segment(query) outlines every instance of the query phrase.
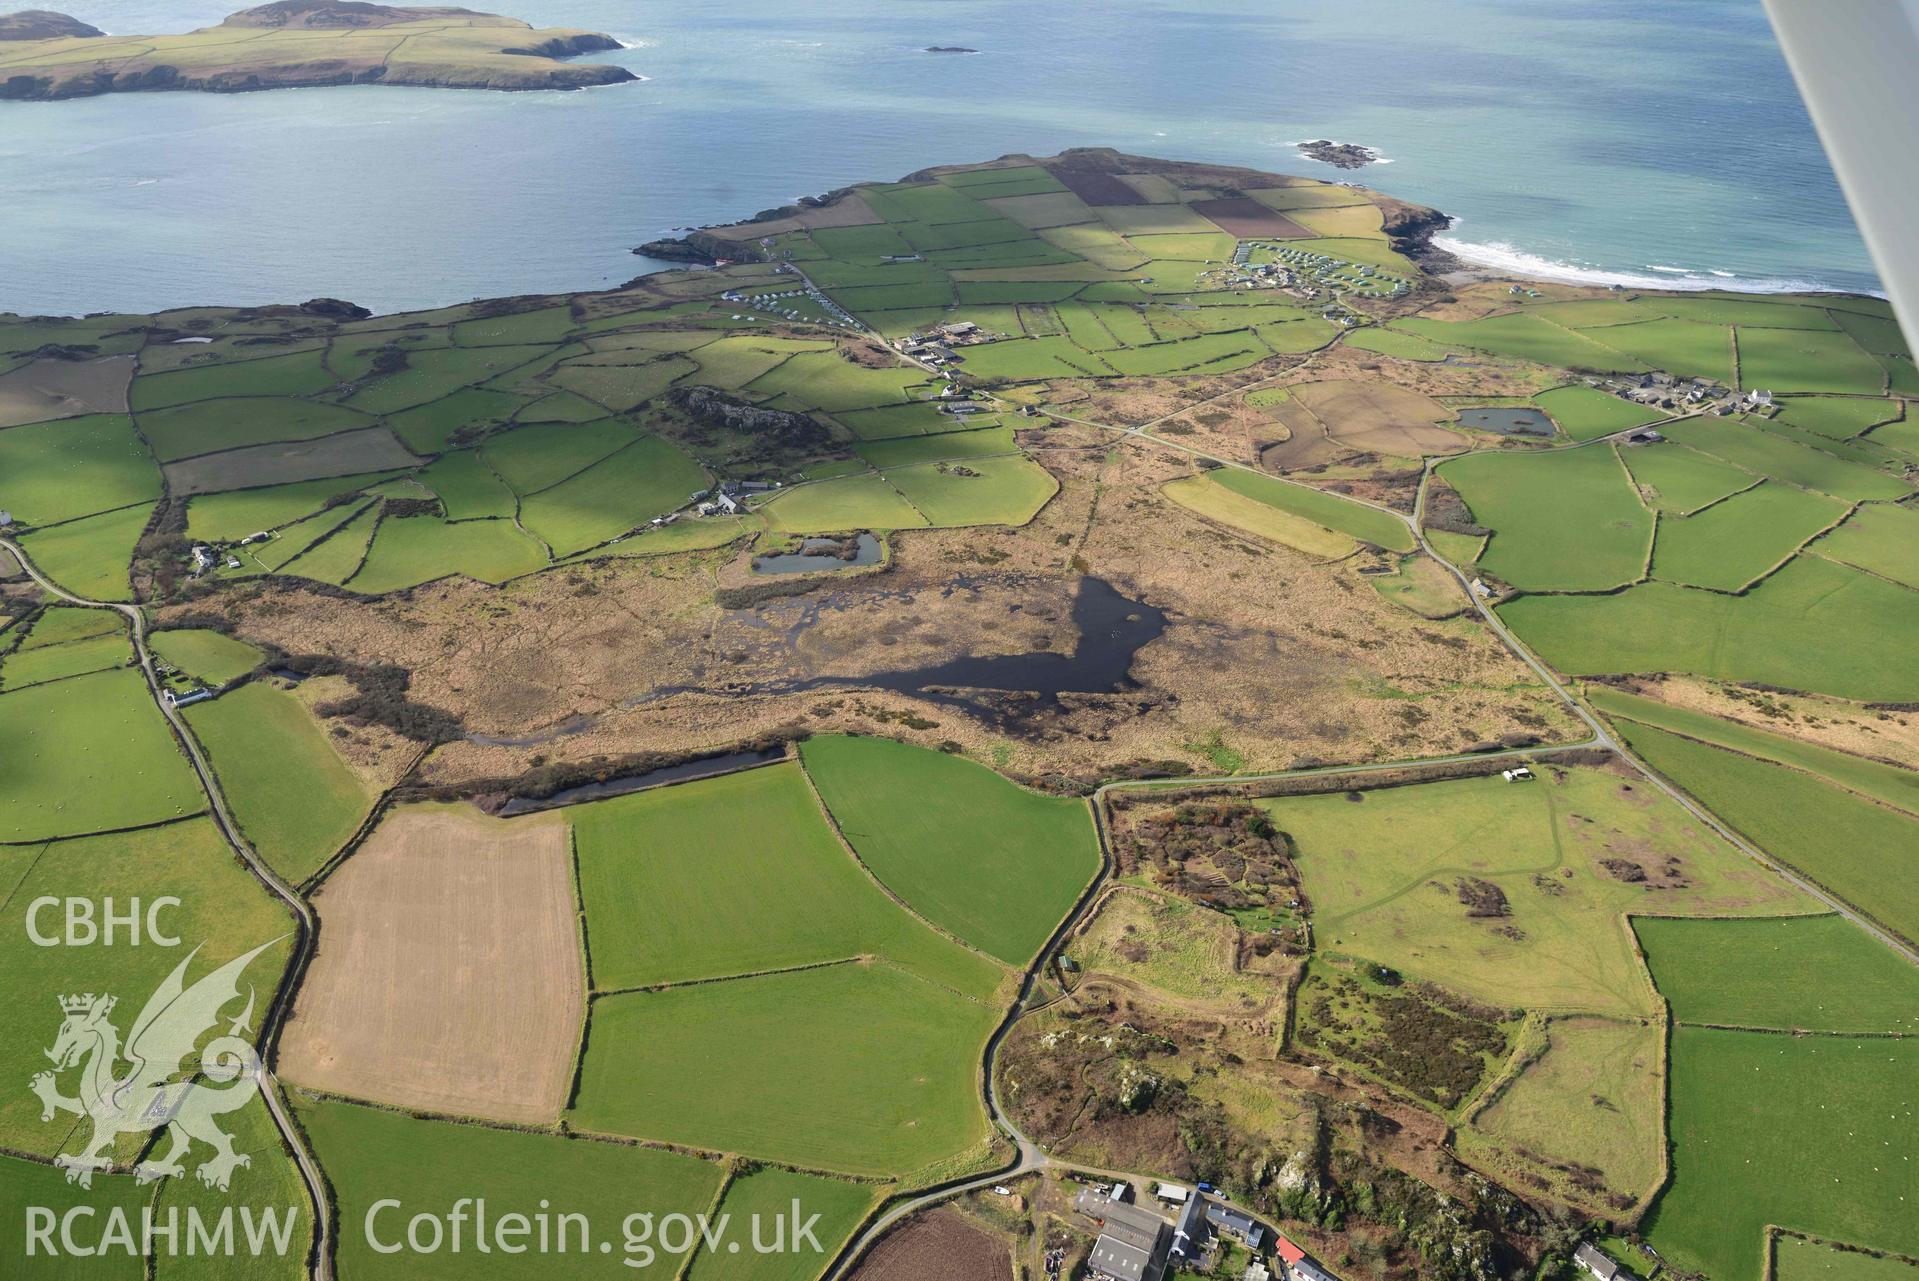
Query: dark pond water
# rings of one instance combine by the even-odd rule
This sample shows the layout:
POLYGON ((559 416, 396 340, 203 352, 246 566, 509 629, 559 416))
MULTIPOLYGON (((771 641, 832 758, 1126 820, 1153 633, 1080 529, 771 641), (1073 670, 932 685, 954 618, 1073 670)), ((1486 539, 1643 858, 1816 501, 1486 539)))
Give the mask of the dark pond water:
POLYGON ((1461 425, 1471 429, 1490 431, 1505 435, 1552 436, 1554 429, 1552 422, 1541 410, 1530 407, 1481 407, 1458 410, 1458 418, 1461 425))
POLYGON ((783 748, 775 747, 753 751, 744 751, 696 759, 630 776, 563 789, 546 798, 512 798, 498 813, 503 817, 613 797, 667 784, 711 777, 778 761, 785 755, 783 748))
POLYGON ((823 572, 876 564, 881 560, 882 547, 878 539, 868 532, 858 535, 854 557, 844 558, 829 553, 840 546, 840 540, 827 538, 810 538, 805 540, 799 552, 755 557, 752 571, 759 574, 779 574, 823 572))
POLYGON ((503 747, 524 747, 541 745, 559 738, 580 733, 588 729, 595 723, 596 717, 586 713, 581 713, 569 717, 549 727, 523 735, 515 736, 502 736, 474 733, 466 735, 467 741, 486 746, 503 747))
POLYGON ((1057 707, 1061 693, 1110 693, 1137 687, 1130 672, 1136 652, 1165 632, 1167 621, 1163 611, 1125 596, 1105 580, 1089 576, 1081 578, 1071 615, 1079 636, 1071 653, 1040 651, 1009 655, 965 656, 928 666, 873 673, 856 677, 816 677, 788 687, 797 690, 837 686, 859 686, 890 690, 983 715, 1002 724, 1020 721, 1043 709, 1057 707), (982 703, 978 691, 1029 695, 1012 706, 982 703))

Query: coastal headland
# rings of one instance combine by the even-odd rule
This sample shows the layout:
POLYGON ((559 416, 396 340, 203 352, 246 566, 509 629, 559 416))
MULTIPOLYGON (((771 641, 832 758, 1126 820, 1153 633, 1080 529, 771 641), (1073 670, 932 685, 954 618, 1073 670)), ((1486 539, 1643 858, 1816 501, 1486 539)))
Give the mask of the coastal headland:
POLYGON ((520 20, 451 7, 401 8, 349 0, 281 0, 234 13, 217 26, 171 35, 107 35, 69 15, 35 10, 0 17, 0 100, 53 100, 122 92, 181 90, 225 92, 370 83, 424 87, 508 90, 574 89, 632 81, 639 77, 621 66, 562 61, 579 55, 621 48, 619 41, 602 33, 564 28, 537 29, 520 20))

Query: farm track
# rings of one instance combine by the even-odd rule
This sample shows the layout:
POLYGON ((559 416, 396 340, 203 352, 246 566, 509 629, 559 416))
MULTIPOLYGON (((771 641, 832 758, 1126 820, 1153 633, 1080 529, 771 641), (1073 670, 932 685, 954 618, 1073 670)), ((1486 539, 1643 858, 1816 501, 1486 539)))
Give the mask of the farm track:
MULTIPOLYGON (((296 921, 295 944, 274 997, 261 1020, 255 1044, 270 1048, 291 1005, 293 985, 311 957, 318 920, 305 900, 262 861, 238 831, 212 769, 177 709, 164 700, 146 635, 146 618, 138 605, 96 601, 73 594, 46 578, 14 539, 0 538, 0 546, 11 552, 28 575, 45 591, 74 606, 115 611, 129 620, 134 649, 152 698, 185 752, 209 804, 210 815, 233 853, 264 887, 287 906, 296 921)), ((294 1120, 263 1054, 259 1074, 260 1094, 281 1137, 293 1155, 311 1204, 313 1231, 309 1272, 314 1281, 333 1281, 331 1214, 324 1175, 294 1120)))

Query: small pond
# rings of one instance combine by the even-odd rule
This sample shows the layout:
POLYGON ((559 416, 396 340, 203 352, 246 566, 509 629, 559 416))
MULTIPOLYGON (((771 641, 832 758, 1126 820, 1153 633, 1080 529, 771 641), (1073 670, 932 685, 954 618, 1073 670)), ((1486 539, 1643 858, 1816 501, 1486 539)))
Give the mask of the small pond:
POLYGON ((1460 425, 1469 429, 1493 432, 1504 435, 1522 435, 1548 437, 1554 433, 1554 424, 1543 411, 1532 407, 1479 407, 1460 409, 1457 414, 1460 425))
POLYGON ((754 557, 752 569, 755 574, 781 574, 827 572, 877 564, 882 559, 882 545, 874 535, 862 532, 854 541, 851 556, 839 554, 847 547, 847 540, 828 538, 806 538, 799 551, 754 557))

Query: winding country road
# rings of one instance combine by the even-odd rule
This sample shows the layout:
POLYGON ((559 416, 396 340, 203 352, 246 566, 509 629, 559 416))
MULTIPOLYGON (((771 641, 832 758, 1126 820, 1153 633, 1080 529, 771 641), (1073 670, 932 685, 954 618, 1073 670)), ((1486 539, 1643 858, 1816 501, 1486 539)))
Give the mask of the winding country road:
MULTIPOLYGON (((293 912, 297 925, 295 944, 285 973, 300 973, 312 948, 317 926, 311 907, 264 862, 242 836, 229 811, 213 771, 177 709, 162 696, 162 688, 146 638, 146 617, 138 605, 88 600, 60 587, 40 571, 16 541, 0 536, 0 547, 12 553, 23 569, 43 590, 74 606, 115 611, 129 619, 134 649, 151 695, 183 749, 208 800, 210 813, 228 846, 260 883, 293 912)), ((294 1157, 309 1198, 314 1233, 311 1275, 315 1281, 332 1281, 331 1218, 322 1172, 292 1116, 263 1052, 259 1073, 260 1093, 281 1136, 294 1157)), ((292 1000, 289 986, 282 984, 261 1020, 256 1045, 268 1047, 292 1000)))

